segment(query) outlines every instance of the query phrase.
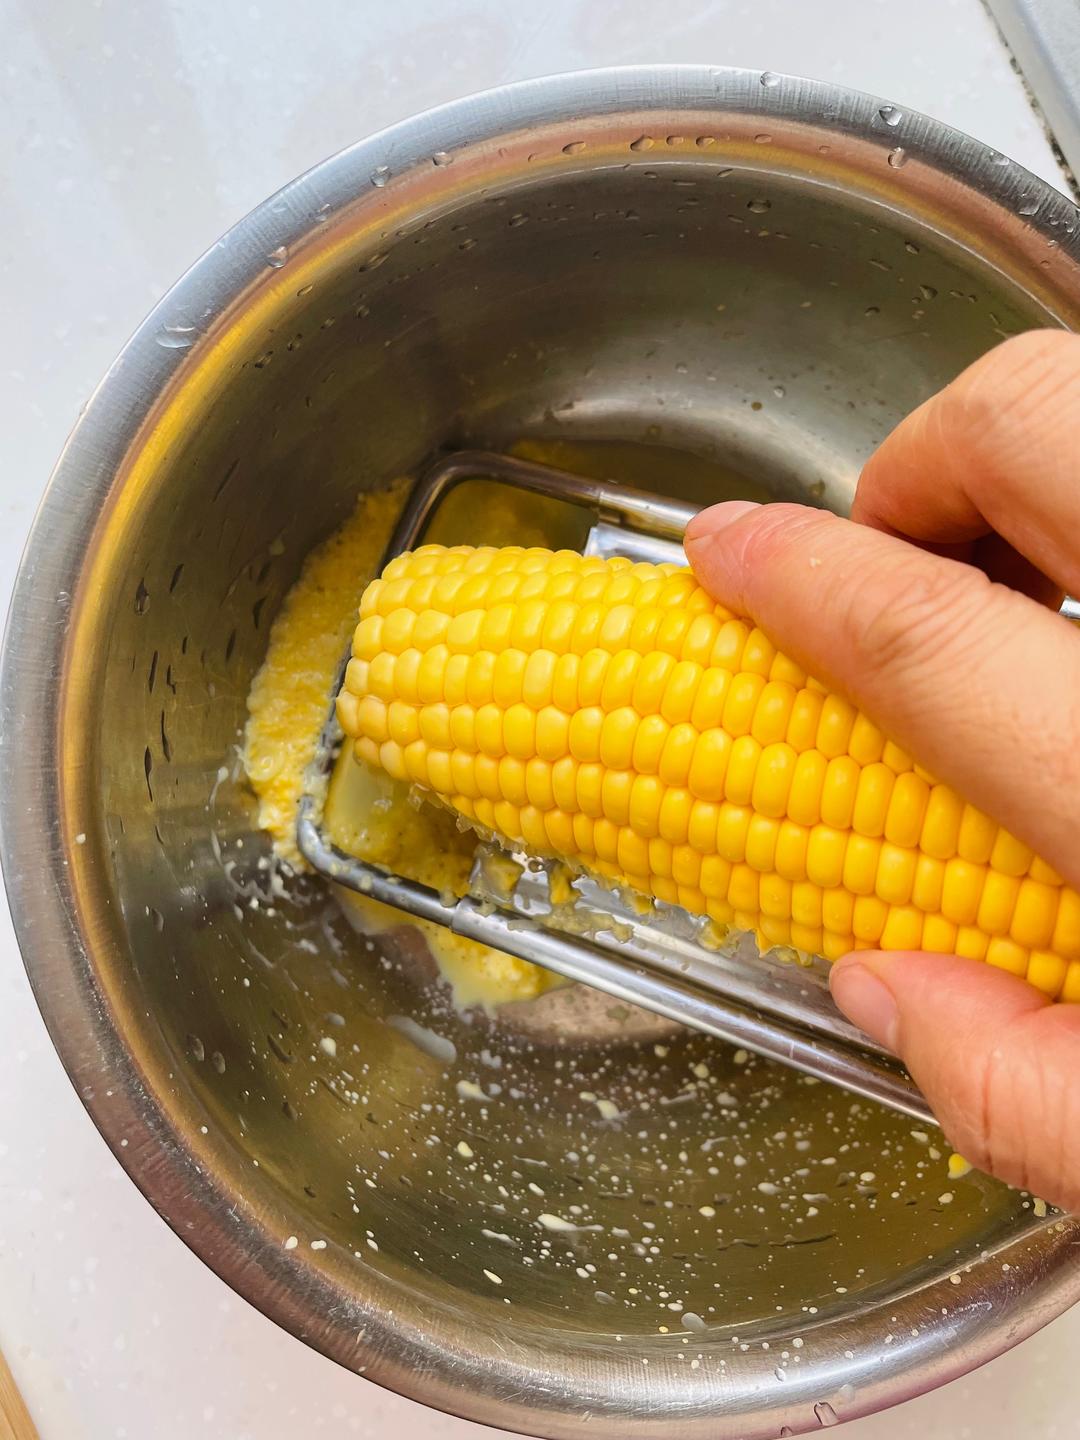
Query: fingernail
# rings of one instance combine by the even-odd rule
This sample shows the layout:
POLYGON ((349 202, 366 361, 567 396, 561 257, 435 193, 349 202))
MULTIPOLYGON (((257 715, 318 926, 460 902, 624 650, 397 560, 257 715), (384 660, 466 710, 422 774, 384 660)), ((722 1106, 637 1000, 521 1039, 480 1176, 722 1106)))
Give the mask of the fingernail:
POLYGON ((895 1053, 898 1049, 899 1027, 899 1011, 891 992, 885 983, 864 964, 854 960, 838 963, 830 975, 830 989, 835 1002, 850 1020, 873 1039, 895 1053))
POLYGON ((745 500, 732 500, 716 504, 698 513, 688 524, 685 534, 685 542, 692 544, 705 539, 730 525, 748 513, 761 508, 759 503, 745 500))

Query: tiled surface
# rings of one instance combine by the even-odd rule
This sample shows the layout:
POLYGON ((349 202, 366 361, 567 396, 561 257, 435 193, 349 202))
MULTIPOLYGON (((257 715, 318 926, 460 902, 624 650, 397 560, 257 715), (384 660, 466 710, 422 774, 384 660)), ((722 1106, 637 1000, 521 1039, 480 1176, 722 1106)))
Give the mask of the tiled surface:
MULTIPOLYGON (((6 597, 37 497, 70 423, 129 331, 175 276, 233 220, 296 173, 343 145, 399 117, 472 90, 545 72, 613 63, 703 61, 798 72, 870 90, 965 128, 1053 181, 1054 159, 978 0, 710 0, 663 11, 643 0, 395 0, 319 0, 307 5, 237 0, 0 0, 0 436, 0 596, 6 597)), ((474 1440, 493 1432, 426 1412, 349 1375, 295 1342, 235 1297, 177 1241, 126 1180, 79 1106, 47 1039, 23 976, 6 912, 0 910, 0 1304, 0 1337, 46 1440, 301 1440, 319 1435, 474 1440)), ((1080 1337, 1080 1310, 975 1376, 845 1431, 853 1440, 1020 1435, 1037 1440, 1080 1435, 1071 1367, 1080 1337)))

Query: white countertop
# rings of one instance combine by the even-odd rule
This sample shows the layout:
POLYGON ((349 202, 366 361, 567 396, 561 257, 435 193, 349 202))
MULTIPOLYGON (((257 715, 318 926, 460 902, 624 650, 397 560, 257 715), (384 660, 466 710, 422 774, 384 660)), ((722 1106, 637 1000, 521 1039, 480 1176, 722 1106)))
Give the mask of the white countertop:
MULTIPOLYGON (((4 343, 0 369, 0 596, 5 602, 33 509, 70 424, 129 332, 176 276, 236 218, 307 166, 390 121, 473 90, 558 70, 637 62, 716 62, 800 73, 875 92, 966 129, 1057 184, 1061 172, 980 0, 708 0, 660 11, 650 0, 334 0, 299 5, 271 0, 0 0, 0 313, 4 343)), ((0 904, 0 1341, 45 1440, 295 1440, 320 1435, 475 1440, 495 1433, 421 1409, 343 1371, 294 1340, 236 1297, 177 1240, 131 1185, 86 1117, 54 1054, 24 978, 9 918, 0 904)), ((1033 1440, 1080 1435, 1073 1375, 1080 1338, 1080 1308, 970 1378, 845 1430, 852 1440, 1017 1435, 1033 1440)))

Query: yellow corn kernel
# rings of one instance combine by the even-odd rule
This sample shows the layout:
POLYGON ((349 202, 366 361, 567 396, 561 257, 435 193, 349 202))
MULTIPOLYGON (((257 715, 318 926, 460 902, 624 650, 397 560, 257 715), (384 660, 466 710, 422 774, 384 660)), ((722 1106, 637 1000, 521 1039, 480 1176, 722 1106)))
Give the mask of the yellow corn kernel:
POLYGON ((964 805, 957 841, 957 852, 961 859, 983 866, 989 861, 999 828, 997 824, 971 805, 964 805))
POLYGON ((857 897, 866 897, 874 894, 882 846, 882 841, 851 833, 847 840, 844 865, 841 878, 844 887, 857 897))
POLYGON ((749 633, 749 628, 742 620, 732 619, 723 624, 717 636, 710 659, 710 666, 726 670, 733 675, 741 670, 742 655, 749 633))
POLYGON ((641 662, 641 657, 631 650, 623 650, 613 655, 606 668, 598 702, 602 708, 609 713, 623 707, 629 707, 631 703, 637 671, 641 662))
POLYGON ((688 722, 672 725, 667 734, 661 754, 658 774, 667 786, 686 787, 698 739, 698 734, 688 722))
POLYGON ((726 772, 724 790, 725 798, 733 803, 742 805, 749 804, 754 786, 756 772, 761 754, 761 746, 747 733, 734 740, 726 772))
POLYGON ((863 714, 859 713, 855 717, 848 745, 848 752, 853 760, 860 766, 872 764, 881 760, 885 737, 881 730, 863 714))
POLYGON ((762 950, 765 951, 774 946, 785 946, 791 944, 792 928, 792 923, 786 918, 763 913, 761 917, 757 928, 762 950))
POLYGON ((759 875, 746 864, 737 864, 732 867, 727 899, 737 912, 742 911, 754 917, 759 910, 759 875))
POLYGON ((749 808, 726 802, 719 807, 719 812, 715 840, 716 849, 720 856, 732 864, 744 862, 746 855, 747 834, 752 816, 749 808))
POLYGON ((1057 998, 1061 992, 1068 968, 1068 962, 1056 954, 1048 951, 1034 950, 1030 955, 1026 975, 1027 981, 1052 998, 1057 998))
POLYGON ((917 859, 912 895, 912 902, 926 914, 934 914, 940 911, 945 871, 944 863, 921 853, 917 859))
POLYGON ((1073 1003, 1080 1003, 1080 960, 1073 960, 1069 962, 1059 997, 1065 1001, 1073 1003))
POLYGON ((791 884, 791 918, 797 923, 804 926, 821 927, 823 919, 823 891, 811 882, 799 881, 791 884))
POLYGON ((746 863, 763 875, 775 871, 775 855, 780 826, 780 822, 767 816, 752 812, 750 822, 747 828, 745 846, 746 863))
POLYGON ((884 837, 891 843, 911 848, 916 847, 919 842, 931 788, 925 780, 913 771, 897 776, 888 803, 884 825, 884 837))
POLYGON ((810 829, 799 825, 790 820, 780 821, 775 853, 775 864, 777 873, 794 882, 807 879, 807 861, 809 845, 810 829))
MULTIPOLYGON (((822 944, 817 953, 822 953, 829 961, 834 961, 849 953, 853 945, 854 937, 847 933, 842 934, 827 930, 823 931, 818 931, 822 936, 822 944)), ((792 925, 794 943, 795 924, 792 925)))
POLYGON ((686 843, 691 807, 694 799, 687 790, 674 787, 667 789, 661 804, 659 821, 660 835, 672 844, 686 843))
POLYGON ((1036 856, 1032 859, 1028 872, 1030 878, 1041 883, 1057 887, 1063 884, 1062 877, 1040 857, 1036 856))
POLYGON ((846 754, 856 712, 849 702, 836 695, 828 694, 824 700, 818 727, 817 747, 829 760, 846 754))
POLYGON ((790 931, 790 943, 796 948, 808 954, 819 954, 823 951, 825 937, 821 927, 805 926, 793 922, 790 931))
MULTIPOLYGON (((766 746, 761 752, 753 779, 751 802, 755 811, 771 818, 782 818, 787 811, 789 796, 798 757, 792 747, 783 742, 776 742, 766 746)), ((753 745, 759 743, 752 737, 747 737, 753 745)), ((736 741, 736 749, 743 741, 736 741)))
POLYGON ((1026 874, 1033 858, 1033 852, 1031 848, 1011 835, 1003 829, 999 828, 990 857, 991 868, 1006 874, 1019 877, 1026 874))
POLYGON ((829 763, 821 753, 814 748, 797 755, 788 798, 788 816, 801 825, 812 826, 822 819, 821 798, 829 763))
POLYGON ((699 682, 689 717, 690 723, 701 733, 720 728, 726 696, 732 678, 731 671, 715 668, 705 669, 699 682))
POLYGON ((957 926, 952 922, 947 920, 939 913, 925 914, 921 949, 929 952, 945 954, 954 954, 957 938, 957 926))
POLYGON ((852 934, 855 896, 849 891, 838 886, 827 889, 822 892, 822 923, 827 930, 847 936, 852 934))
POLYGON ((985 960, 990 937, 973 925, 958 925, 955 952, 959 956, 976 960, 985 960))
POLYGON ((946 918, 961 926, 972 924, 977 915, 986 873, 984 868, 956 857, 946 863, 942 890, 941 909, 946 918))
POLYGON ((711 802, 696 800, 691 805, 687 831, 687 841, 703 854, 711 852, 715 845, 721 816, 721 806, 711 802))
POLYGON ((782 681, 769 680, 762 691, 754 711, 751 727, 751 734, 764 747, 786 739, 796 693, 794 687, 782 681))
POLYGON ((759 905, 762 915, 775 918, 790 919, 792 903, 792 882, 786 880, 774 873, 759 875, 759 905))
POLYGON ((1080 959, 1080 895, 1070 887, 1064 887, 1060 895, 1057 918, 1051 943, 1054 951, 1069 960, 1080 959))
POLYGON ((853 914, 853 931, 856 939, 874 944, 881 941, 888 915, 888 907, 874 895, 864 896, 855 898, 853 914))
POLYGON ((1021 976, 1026 975, 1029 956, 1028 951, 1013 940, 1005 937, 994 936, 989 940, 985 958, 987 963, 1021 976))
POLYGON ((629 818, 630 799, 634 777, 627 771, 617 771, 607 770, 604 775, 602 790, 602 803, 605 816, 611 819, 616 825, 625 826, 629 818))
POLYGON ((798 753, 815 748, 818 728, 822 710, 824 697, 821 693, 810 689, 802 689, 797 694, 794 700, 786 738, 788 742, 798 753))
POLYGON ((1021 881, 1009 932, 1012 938, 1019 944, 1028 948, 1041 949, 1046 948, 1053 934, 1058 904, 1058 895, 1055 887, 1043 884, 1029 877, 1021 881))
POLYGON ((891 906, 906 907, 911 900, 915 879, 917 856, 915 851, 885 841, 881 844, 875 886, 875 891, 881 899, 891 906))
POLYGON ((726 695, 722 720, 723 728, 734 738, 749 735, 757 703, 766 683, 760 675, 741 673, 734 677, 726 695))
POLYGON ((718 854, 710 854, 703 859, 699 856, 699 874, 698 883, 708 900, 725 900, 729 890, 732 868, 731 863, 718 854))
POLYGON ((946 785, 936 785, 931 790, 923 825, 920 843, 923 851, 933 858, 944 861, 956 855, 963 804, 957 795, 946 785))
POLYGON ((888 950, 920 950, 922 945, 924 922, 925 917, 914 907, 903 905, 889 906, 887 917, 880 938, 881 948, 888 950))
POLYGON ((848 834, 819 823, 811 829, 807 853, 807 875, 813 882, 823 888, 839 885, 843 876, 846 847, 848 842, 848 834))
POLYGON ((979 927, 988 935, 1006 935, 1009 931, 1020 887, 1019 878, 990 869, 987 873, 976 919, 979 927))
POLYGON ((849 756, 843 755, 829 761, 821 796, 821 819, 823 823, 836 829, 847 830, 851 825, 857 787, 860 779, 860 766, 849 756))
POLYGON ((898 775, 911 771, 913 767, 912 759, 909 754, 893 742, 886 741, 882 754, 882 761, 898 775))
POLYGON ((704 800, 717 801, 724 797, 727 772, 733 749, 733 742, 723 729, 713 728, 697 735, 687 779, 688 786, 694 795, 704 800))
POLYGON ((877 838, 883 834, 896 778, 891 770, 882 763, 874 763, 863 768, 858 779, 855 801, 852 813, 851 825, 858 834, 871 838, 877 838))

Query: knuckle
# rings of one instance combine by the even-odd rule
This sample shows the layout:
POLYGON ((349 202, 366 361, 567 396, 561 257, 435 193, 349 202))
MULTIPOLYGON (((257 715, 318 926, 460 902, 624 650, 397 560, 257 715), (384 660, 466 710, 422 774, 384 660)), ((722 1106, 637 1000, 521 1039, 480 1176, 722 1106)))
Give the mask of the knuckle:
MULTIPOLYGON (((1070 409, 1062 403, 1065 396, 1080 404, 1080 337, 1061 331, 1033 331, 1007 340, 976 362, 940 394, 942 429, 965 448, 968 458, 978 460, 993 474, 998 474, 1017 447, 1029 443, 1031 427, 1049 420, 1052 424, 1070 409)), ((1076 417, 1069 414, 1070 426, 1076 417)))
POLYGON ((913 563, 902 584, 879 582, 874 574, 853 585, 848 620, 850 643, 861 670, 872 679, 901 680, 925 693, 937 691, 943 671, 951 673, 984 642, 986 628, 984 610, 991 584, 980 573, 951 561, 913 563))

